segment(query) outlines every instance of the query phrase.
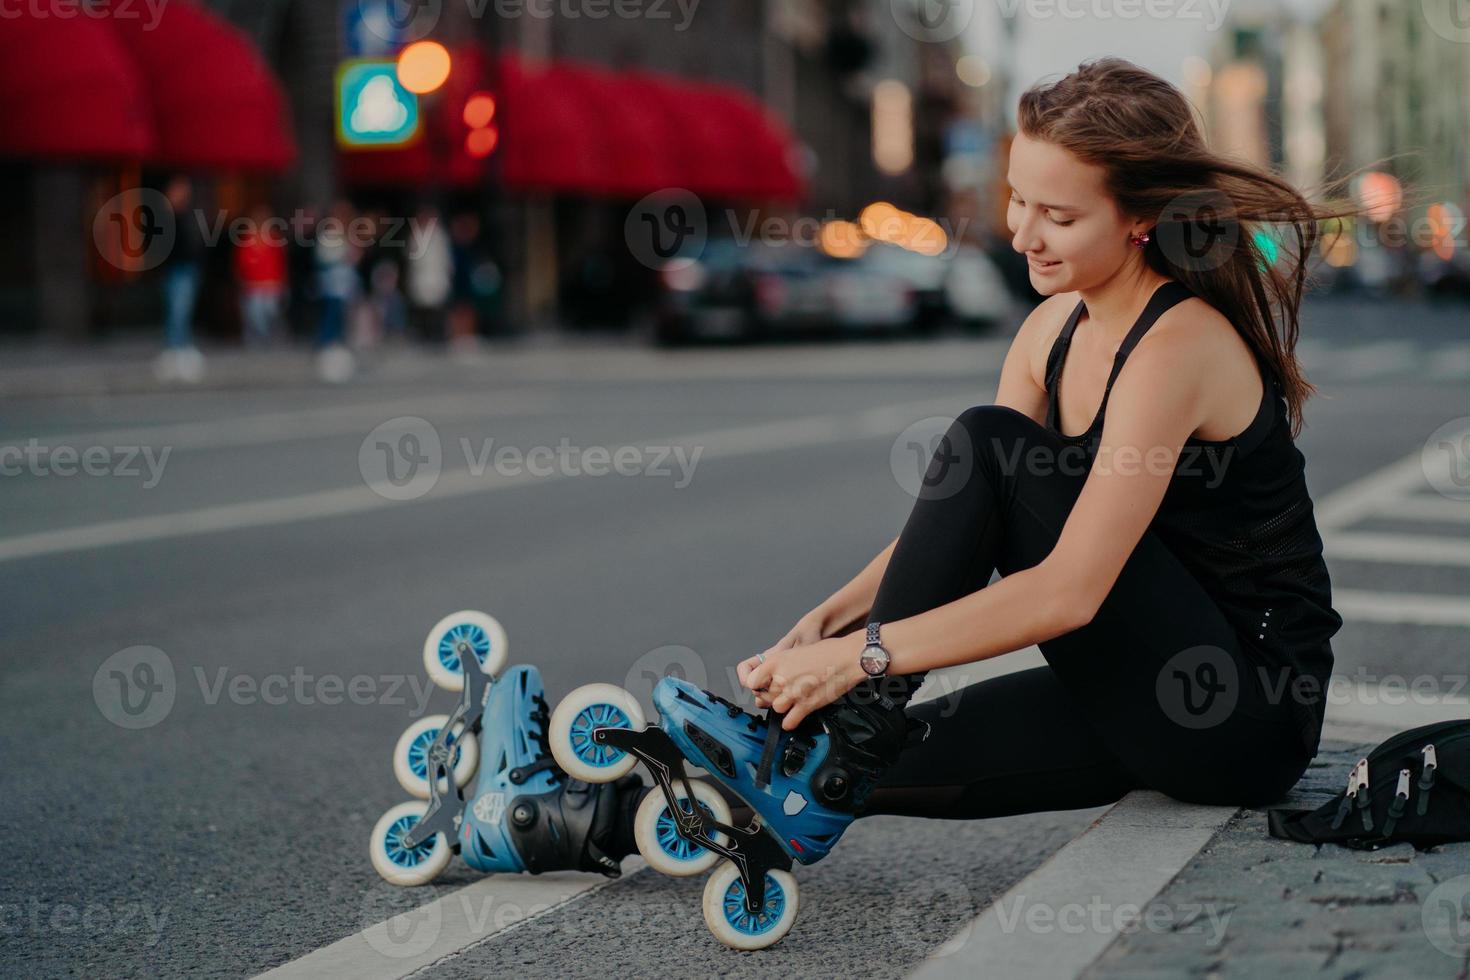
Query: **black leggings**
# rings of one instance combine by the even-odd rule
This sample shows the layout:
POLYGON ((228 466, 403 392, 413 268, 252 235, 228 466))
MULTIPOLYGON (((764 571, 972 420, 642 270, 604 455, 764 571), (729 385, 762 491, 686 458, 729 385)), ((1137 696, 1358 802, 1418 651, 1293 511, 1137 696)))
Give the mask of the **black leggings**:
MULTIPOLYGON (((1086 626, 1038 644, 1048 665, 995 677, 908 707, 906 712, 931 724, 928 740, 908 746, 858 815, 894 814, 964 819, 1097 806, 1116 801, 1133 788, 1154 789, 1182 801, 1221 805, 1257 805, 1278 800, 1310 764, 1284 698, 1268 697, 1261 675, 1213 599, 1151 529, 1145 533, 1095 617, 1086 626), (1232 676, 1227 701, 1194 715, 1202 703, 1183 680, 1232 676)), ((957 418, 935 453, 921 493, 895 547, 867 621, 905 619, 983 588, 997 569, 1002 576, 1039 564, 1053 548, 1086 477, 1086 463, 1056 434, 1014 408, 992 405, 968 409, 957 418), (1010 465, 1035 445, 1049 450, 1032 458, 1058 460, 1062 466, 1010 465), (969 450, 972 472, 950 473, 969 450)))

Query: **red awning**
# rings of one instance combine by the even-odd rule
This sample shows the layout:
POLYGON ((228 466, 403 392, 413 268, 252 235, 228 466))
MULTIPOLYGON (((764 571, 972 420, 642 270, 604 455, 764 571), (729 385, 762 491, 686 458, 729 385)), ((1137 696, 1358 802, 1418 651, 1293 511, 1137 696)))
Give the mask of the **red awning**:
POLYGON ((587 93, 587 84, 576 68, 556 63, 531 66, 513 57, 502 57, 500 64, 500 82, 504 94, 501 171, 506 185, 520 190, 552 192, 578 190, 596 194, 603 192, 608 152, 603 123, 587 93))
POLYGON ((289 133, 284 96, 279 84, 250 39, 238 29, 188 0, 168 0, 154 25, 144 18, 107 18, 106 24, 131 55, 146 84, 157 140, 149 162, 185 169, 285 170, 295 159, 295 147, 289 133))
MULTIPOLYGON (((737 200, 794 200, 804 193, 803 183, 790 164, 792 137, 756 100, 735 87, 692 82, 668 75, 645 72, 618 72, 569 60, 532 64, 505 53, 499 60, 497 125, 501 136, 495 153, 505 187, 528 193, 575 193, 601 197, 630 198, 669 188, 684 188, 698 194, 737 200)), ((487 165, 463 152, 462 106, 482 76, 480 65, 459 74, 472 57, 468 50, 455 53, 450 83, 422 103, 428 110, 422 139, 399 149, 342 151, 342 173, 353 183, 466 185, 476 181, 487 165)))
POLYGON ((19 16, 0 21, 0 121, 0 156, 14 157, 136 159, 147 153, 154 140, 143 81, 130 57, 101 22, 83 17, 64 19, 26 14, 30 7, 21 4, 14 12, 19 16))

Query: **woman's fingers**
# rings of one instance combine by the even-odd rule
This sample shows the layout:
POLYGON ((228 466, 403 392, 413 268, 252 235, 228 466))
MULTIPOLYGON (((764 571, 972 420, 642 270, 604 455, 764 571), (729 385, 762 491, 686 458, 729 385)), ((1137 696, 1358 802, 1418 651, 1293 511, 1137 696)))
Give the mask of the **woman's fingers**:
POLYGON ((747 686, 746 681, 751 672, 760 662, 758 658, 753 656, 742 661, 737 665, 737 675, 740 682, 743 686, 747 686))

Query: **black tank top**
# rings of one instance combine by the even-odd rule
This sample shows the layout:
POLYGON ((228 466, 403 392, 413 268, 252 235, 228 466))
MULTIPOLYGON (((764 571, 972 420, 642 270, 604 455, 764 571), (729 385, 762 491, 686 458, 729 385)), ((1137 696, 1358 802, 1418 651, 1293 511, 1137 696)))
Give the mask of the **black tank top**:
MULTIPOLYGON (((1256 415, 1244 431, 1227 440, 1186 439, 1160 508, 1149 526, 1212 595, 1238 635, 1246 654, 1268 669, 1264 682, 1291 705, 1304 747, 1316 754, 1334 657, 1329 641, 1344 622, 1331 605, 1331 586, 1304 474, 1305 460, 1291 438, 1285 402, 1276 374, 1257 353, 1264 389, 1256 415), (1283 670, 1291 676, 1293 683, 1281 688, 1283 670), (1297 687, 1295 677, 1312 678, 1297 687)), ((1085 305, 1079 301, 1051 349, 1046 374, 1048 401, 1046 427, 1067 443, 1082 446, 1090 463, 1095 459, 1110 391, 1128 355, 1161 314, 1194 293, 1182 283, 1171 280, 1158 287, 1119 348, 1098 412, 1086 432, 1069 437, 1060 430, 1058 388, 1068 347, 1085 305)))

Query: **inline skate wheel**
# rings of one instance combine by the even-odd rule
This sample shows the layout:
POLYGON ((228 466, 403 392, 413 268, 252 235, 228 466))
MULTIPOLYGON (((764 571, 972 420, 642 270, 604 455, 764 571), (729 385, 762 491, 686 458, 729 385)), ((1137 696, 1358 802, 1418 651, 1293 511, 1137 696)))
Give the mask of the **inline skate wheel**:
POLYGON ((398 886, 416 886, 430 883, 446 868, 453 856, 450 844, 442 832, 435 835, 433 840, 411 849, 403 845, 402 838, 427 812, 429 804, 422 801, 410 801, 395 806, 382 815, 374 827, 370 839, 370 856, 374 869, 387 881, 398 886))
POLYGON ((463 671, 458 650, 460 641, 467 642, 478 660, 482 671, 497 676, 508 663, 507 635, 504 629, 494 617, 479 611, 465 610, 445 616, 430 631, 425 641, 423 652, 424 663, 431 680, 440 687, 455 692, 462 691, 464 684, 463 671))
POLYGON ((703 910, 706 923, 712 934, 724 944, 738 950, 756 950, 766 948, 776 943, 790 931, 798 912, 799 894, 794 876, 788 871, 773 869, 766 873, 764 906, 759 914, 751 914, 745 907, 746 890, 734 863, 727 860, 711 875, 704 890, 703 910))
POLYGON ((551 715, 549 726, 549 743, 555 761, 570 777, 591 783, 611 782, 630 772, 638 760, 632 754, 594 741, 592 735, 594 728, 613 727, 640 730, 646 727, 643 709, 632 694, 612 684, 594 683, 577 688, 563 698, 551 715))
MULTIPOLYGON (((722 857, 717 853, 678 835, 674 818, 661 791, 656 788, 645 796, 636 813, 634 823, 634 835, 640 853, 650 866, 670 876, 679 877, 694 875, 708 870, 722 857)), ((708 816, 721 823, 730 825, 732 821, 731 809, 723 796, 707 782, 691 779, 690 784, 696 799, 708 816)), ((674 792, 680 806, 688 813, 690 805, 681 782, 675 781, 674 792)), ((717 832, 709 832, 711 837, 723 846, 728 844, 727 835, 717 832)))
MULTIPOLYGON (((402 734, 394 750, 393 763, 394 774, 405 791, 416 798, 430 800, 429 775, 429 752, 440 732, 448 721, 448 715, 438 714, 424 717, 412 725, 402 734)), ((478 761, 478 740, 474 734, 464 732, 462 722, 457 726, 462 730, 449 736, 449 744, 455 750, 451 768, 456 787, 466 786, 476 773, 478 761)), ((438 788, 441 795, 453 795, 445 779, 440 778, 438 788)))

